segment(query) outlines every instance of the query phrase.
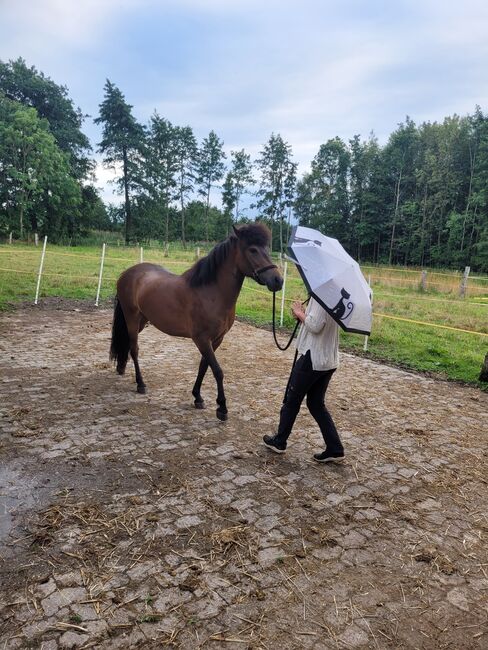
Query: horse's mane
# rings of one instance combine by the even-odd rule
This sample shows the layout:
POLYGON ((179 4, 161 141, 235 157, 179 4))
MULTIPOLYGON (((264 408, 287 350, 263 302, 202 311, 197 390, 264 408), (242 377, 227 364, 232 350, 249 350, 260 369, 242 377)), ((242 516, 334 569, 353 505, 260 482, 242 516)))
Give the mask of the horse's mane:
MULTIPOLYGON (((237 236, 233 234, 225 240, 216 245, 206 256, 196 262, 184 275, 190 287, 195 288, 210 284, 216 281, 219 270, 226 260, 231 251, 238 240, 237 236)), ((253 245, 260 246, 265 246, 269 245, 270 237, 270 231, 264 224, 256 223, 239 228, 239 239, 245 242, 246 247, 253 245)))

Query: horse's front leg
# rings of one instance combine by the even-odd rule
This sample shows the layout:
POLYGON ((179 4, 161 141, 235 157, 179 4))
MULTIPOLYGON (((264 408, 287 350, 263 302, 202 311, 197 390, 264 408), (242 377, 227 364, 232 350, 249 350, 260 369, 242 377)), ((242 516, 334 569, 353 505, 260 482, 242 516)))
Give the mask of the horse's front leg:
MULTIPOLYGON (((201 369, 204 359, 211 369, 217 384, 217 400, 218 407, 216 411, 217 418, 222 421, 227 420, 227 412, 226 401, 223 384, 224 374, 216 358, 213 346, 211 345, 210 341, 194 341, 202 355, 202 360, 200 366, 201 369)), ((215 347, 218 347, 221 341, 219 341, 215 347)))
POLYGON ((203 355, 200 362, 200 363, 197 377, 194 386, 192 390, 192 394, 194 398, 194 402, 195 408, 200 409, 205 409, 205 404, 203 399, 201 396, 201 386, 209 365, 207 360, 203 355))

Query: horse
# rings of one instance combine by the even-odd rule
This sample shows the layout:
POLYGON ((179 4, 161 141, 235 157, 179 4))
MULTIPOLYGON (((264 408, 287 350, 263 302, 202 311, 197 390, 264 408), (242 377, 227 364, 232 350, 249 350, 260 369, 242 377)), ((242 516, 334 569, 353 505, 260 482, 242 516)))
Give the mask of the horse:
POLYGON ((223 381, 224 375, 215 354, 223 339, 234 323, 236 303, 245 277, 253 278, 259 285, 265 285, 272 293, 282 289, 283 280, 276 265, 272 263, 269 252, 270 231, 263 223, 254 223, 237 228, 233 225, 233 231, 229 237, 215 246, 209 253, 181 275, 173 274, 157 264, 141 263, 133 266, 123 272, 118 281, 115 301, 110 352, 110 359, 115 362, 118 375, 124 375, 130 352, 134 365, 138 393, 144 394, 146 390, 138 360, 138 335, 148 322, 164 333, 179 337, 192 338, 201 355, 198 373, 192 391, 195 409, 206 408, 201 395, 201 386, 209 365, 217 385, 217 418, 224 422, 228 416, 223 381))

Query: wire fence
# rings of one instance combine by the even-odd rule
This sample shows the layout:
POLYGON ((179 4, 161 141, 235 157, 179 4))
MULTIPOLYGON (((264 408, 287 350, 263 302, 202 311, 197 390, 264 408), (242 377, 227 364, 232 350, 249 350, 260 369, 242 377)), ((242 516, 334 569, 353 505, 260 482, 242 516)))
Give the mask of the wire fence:
MULTIPOLYGON (((99 256, 84 252, 72 253, 46 247, 47 241, 45 237, 41 254, 38 248, 19 249, 15 246, 0 246, 0 292, 2 288, 1 276, 9 277, 13 275, 32 276, 33 298, 36 305, 42 293, 42 279, 47 278, 51 280, 50 291, 69 285, 87 293, 93 291, 94 304, 98 306, 102 289, 114 288, 119 275, 128 267, 143 260, 164 265, 180 273, 206 252, 203 247, 176 251, 181 259, 169 259, 169 250, 136 248, 124 248, 127 256, 121 256, 121 247, 111 248, 104 244, 99 256), (30 268, 14 268, 23 258, 30 268), (66 264, 66 258, 71 258, 70 264, 66 264), (87 271, 87 260, 91 270, 87 271)), ((418 294, 432 292, 458 296, 454 298, 440 298, 436 296, 416 295, 415 300, 434 303, 465 304, 488 307, 488 302, 483 302, 484 294, 488 294, 488 277, 469 276, 469 271, 463 274, 432 271, 364 266, 362 268, 372 287, 398 286, 402 289, 414 289, 418 294), (429 276, 449 279, 445 282, 428 280, 429 276), (392 277, 391 273, 403 274, 408 277, 392 277)), ((372 312, 375 318, 385 318, 401 322, 460 332, 483 337, 488 336, 486 332, 410 318, 389 313, 372 312)), ((253 292, 269 298, 269 292, 250 286, 246 282, 243 286, 244 293, 253 292)), ((294 279, 299 282, 298 273, 283 262, 282 267, 290 280, 294 279)), ((284 303, 291 303, 295 298, 282 294, 280 323, 283 324, 284 303)), ((403 293, 381 295, 400 301, 410 296, 403 293)), ((293 292, 293 285, 288 291, 293 292)), ((285 282, 284 289, 289 287, 285 282)))

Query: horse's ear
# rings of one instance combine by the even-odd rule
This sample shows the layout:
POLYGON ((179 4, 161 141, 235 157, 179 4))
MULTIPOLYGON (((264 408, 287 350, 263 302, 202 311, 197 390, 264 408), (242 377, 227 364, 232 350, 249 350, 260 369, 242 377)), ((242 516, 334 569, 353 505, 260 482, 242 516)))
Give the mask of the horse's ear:
POLYGON ((232 226, 234 234, 235 234, 235 236, 239 238, 239 229, 233 224, 232 226))

